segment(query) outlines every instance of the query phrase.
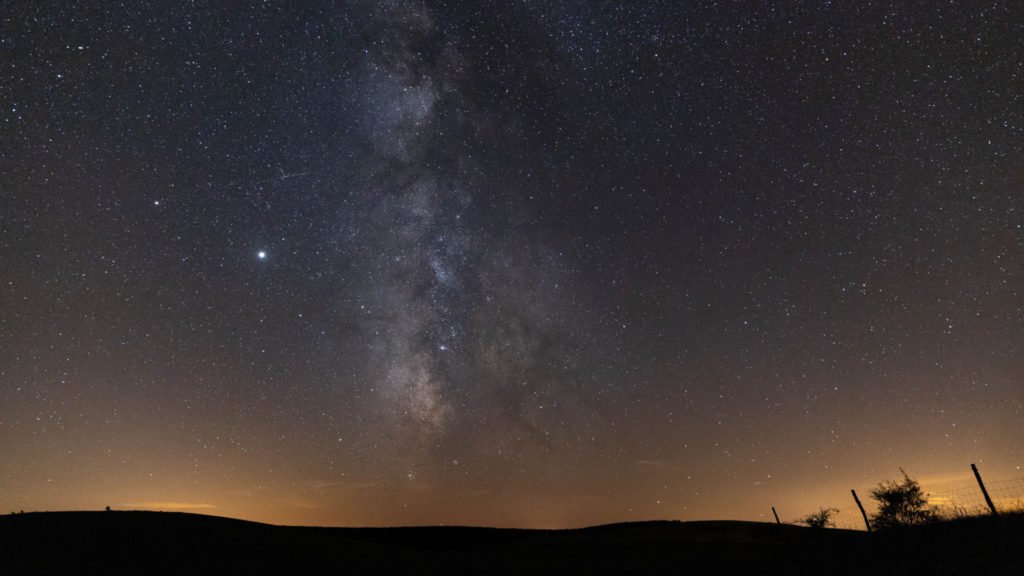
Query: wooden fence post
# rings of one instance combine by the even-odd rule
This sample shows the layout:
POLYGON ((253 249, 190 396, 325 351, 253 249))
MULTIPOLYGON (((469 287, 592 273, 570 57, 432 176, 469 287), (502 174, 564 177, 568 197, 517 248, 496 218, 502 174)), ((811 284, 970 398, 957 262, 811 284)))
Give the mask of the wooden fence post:
POLYGON ((854 489, 851 489, 851 492, 856 503, 861 512, 868 532, 872 532, 872 528, 867 515, 854 489))
POLYGON ((976 465, 972 463, 971 468, 975 476, 979 486, 983 494, 985 500, 992 513, 992 515, 997 516, 998 514, 997 510, 986 489, 976 465))
POLYGON ((775 518, 777 524, 781 525, 781 522, 774 506, 772 506, 772 511, 775 518))

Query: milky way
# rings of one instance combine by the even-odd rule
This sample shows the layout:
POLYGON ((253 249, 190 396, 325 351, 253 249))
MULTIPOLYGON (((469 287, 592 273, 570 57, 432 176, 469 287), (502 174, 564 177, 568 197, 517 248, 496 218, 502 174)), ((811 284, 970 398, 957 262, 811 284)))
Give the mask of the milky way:
POLYGON ((574 305, 568 294, 572 275, 563 268, 572 260, 553 249, 543 235, 512 229, 513 221, 530 219, 529 209, 513 202, 523 192, 487 177, 483 161, 474 158, 473 150, 495 136, 487 124, 501 121, 491 111, 483 110, 464 93, 473 88, 457 48, 438 26, 427 7, 414 3, 374 5, 366 32, 368 45, 358 70, 359 106, 365 113, 356 136, 365 144, 353 209, 346 221, 346 242, 354 247, 351 266, 365 276, 350 307, 365 338, 366 370, 382 403, 379 409, 424 442, 437 440, 468 418, 468 426, 485 427, 489 418, 510 419, 530 432, 549 433, 541 416, 523 412, 525 395, 533 396, 532 403, 557 403, 559 391, 572 385, 572 357, 558 357, 578 339, 568 325, 574 305))
POLYGON ((1008 1, 914 6, 899 3, 531 2, 360 1, 291 4, 143 6, 5 4, 0 13, 0 294, 0 506, 21 509, 160 507, 290 523, 563 526, 652 518, 765 518, 773 505, 792 517, 828 505, 848 506, 849 487, 864 489, 905 469, 927 482, 968 480, 972 461, 996 479, 1021 476, 1024 403, 1024 214, 1021 10, 1008 1))

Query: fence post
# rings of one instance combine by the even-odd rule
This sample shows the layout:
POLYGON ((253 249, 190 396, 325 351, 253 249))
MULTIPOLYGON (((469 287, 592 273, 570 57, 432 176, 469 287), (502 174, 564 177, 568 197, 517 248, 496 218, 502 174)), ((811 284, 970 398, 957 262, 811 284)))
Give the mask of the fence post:
POLYGON ((774 506, 772 506, 772 511, 775 518, 777 524, 781 525, 781 522, 774 506))
POLYGON ((975 476, 979 486, 983 494, 985 500, 992 513, 992 515, 997 516, 998 514, 997 510, 986 489, 976 465, 972 463, 971 468, 975 476))
POLYGON ((851 492, 856 503, 861 512, 868 532, 872 532, 872 528, 867 515, 854 489, 851 489, 851 492))

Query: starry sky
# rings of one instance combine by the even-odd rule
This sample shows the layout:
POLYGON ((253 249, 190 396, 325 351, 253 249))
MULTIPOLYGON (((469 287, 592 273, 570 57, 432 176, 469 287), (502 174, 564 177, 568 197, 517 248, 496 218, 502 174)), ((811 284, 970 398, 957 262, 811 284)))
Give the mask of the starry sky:
POLYGON ((972 461, 994 476, 1021 475, 1024 457, 1024 11, 1019 2, 844 2, 314 0, 307 2, 36 2, 0 1, 0 480, 0 510, 146 508, 210 513, 278 523, 332 525, 463 524, 554 528, 639 519, 770 519, 770 505, 789 517, 847 501, 850 490, 898 477, 900 465, 924 482, 962 473, 972 461))

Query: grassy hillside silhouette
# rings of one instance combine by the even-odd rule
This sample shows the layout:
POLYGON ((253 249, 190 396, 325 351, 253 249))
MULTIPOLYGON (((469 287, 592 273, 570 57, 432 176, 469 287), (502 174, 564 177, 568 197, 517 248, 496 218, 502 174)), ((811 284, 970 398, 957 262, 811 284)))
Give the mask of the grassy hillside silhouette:
POLYGON ((0 516, 1 572, 7 574, 94 573, 112 574, 281 573, 326 574, 799 574, 1024 574, 1024 515, 966 519, 874 534, 842 530, 817 530, 795 526, 730 521, 626 523, 572 530, 525 530, 451 527, 393 528, 329 528, 283 527, 205 515, 152 512, 47 512, 0 516))

